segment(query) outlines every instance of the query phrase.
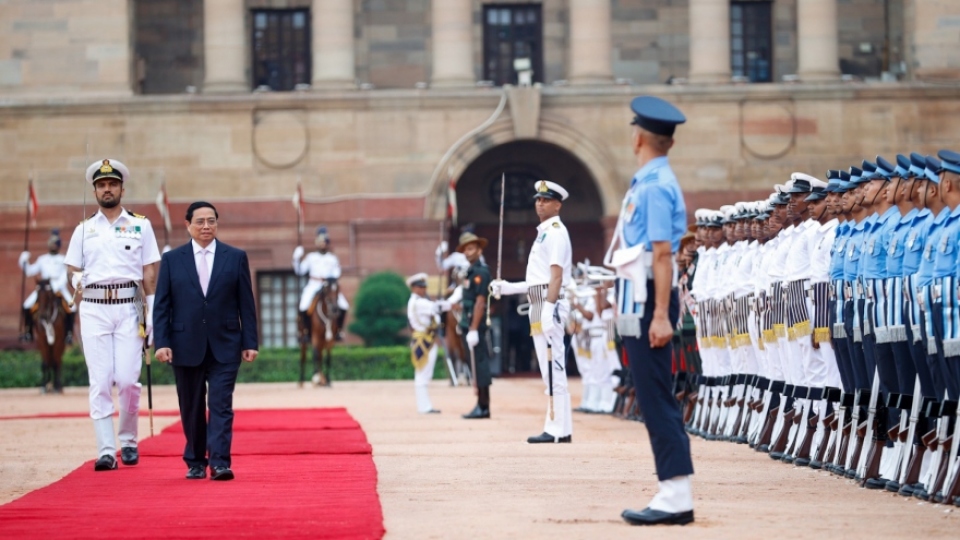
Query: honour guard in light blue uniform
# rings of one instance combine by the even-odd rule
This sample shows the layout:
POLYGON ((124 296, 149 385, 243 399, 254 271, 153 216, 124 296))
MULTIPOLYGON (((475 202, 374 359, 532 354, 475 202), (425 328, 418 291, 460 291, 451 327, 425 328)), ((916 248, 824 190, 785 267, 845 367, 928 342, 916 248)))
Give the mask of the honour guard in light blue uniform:
POLYGON ((634 114, 631 146, 639 168, 624 199, 611 250, 620 243, 620 248, 604 261, 618 269, 617 327, 628 355, 636 393, 650 435, 659 487, 655 497, 641 510, 624 510, 622 518, 634 525, 686 524, 694 521, 691 479, 693 471, 689 439, 684 430, 682 415, 673 394, 672 357, 672 337, 680 314, 674 254, 678 251, 681 238, 686 231, 686 210, 683 195, 666 156, 674 143, 673 135, 677 125, 685 122, 686 118, 675 106, 659 98, 644 96, 633 99, 630 106, 634 114))
POLYGON ((129 169, 122 163, 111 158, 90 164, 86 172, 86 180, 92 185, 100 210, 78 225, 72 236, 65 260, 71 275, 71 284, 82 300, 79 308, 81 336, 90 384, 90 415, 94 422, 98 451, 95 471, 117 469, 115 440, 119 437, 122 463, 135 466, 139 460, 137 441, 141 386, 139 381, 144 343, 151 341, 153 300, 160 254, 152 226, 147 218, 120 207, 125 184, 130 181, 129 169), (117 386, 119 402, 119 430, 114 432, 112 386, 117 386))

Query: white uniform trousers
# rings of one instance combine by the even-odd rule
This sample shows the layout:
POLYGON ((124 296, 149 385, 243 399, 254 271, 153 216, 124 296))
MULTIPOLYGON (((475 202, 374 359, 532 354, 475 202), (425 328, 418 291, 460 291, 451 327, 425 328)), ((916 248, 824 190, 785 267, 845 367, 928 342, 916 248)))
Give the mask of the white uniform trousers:
MULTIPOLYGON (((613 372, 616 368, 610 360, 612 354, 603 335, 592 338, 590 347, 591 355, 590 381, 591 392, 587 407, 590 411, 607 413, 611 412, 615 400, 613 372)), ((616 360, 615 349, 612 356, 616 360)))
MULTIPOLYGON (((304 288, 301 297, 298 310, 302 312, 308 310, 313 299, 322 287, 323 282, 312 278, 310 278, 304 288)), ((350 306, 342 292, 340 292, 338 296, 338 306, 341 310, 348 311, 350 306)))
POLYGON ((593 364, 584 352, 589 353, 589 351, 583 351, 578 335, 575 334, 571 336, 570 346, 573 349, 575 362, 581 379, 582 392, 579 407, 581 409, 588 409, 588 401, 591 401, 594 390, 592 386, 591 377, 591 368, 593 364))
POLYGON ((533 336, 534 343, 542 378, 547 389, 544 394, 549 396, 549 369, 552 369, 554 405, 554 420, 550 419, 548 402, 543 431, 555 437, 565 437, 572 434, 572 422, 571 403, 565 367, 564 327, 569 313, 569 305, 565 300, 561 300, 556 303, 561 319, 561 323, 555 323, 550 331, 544 334, 538 334, 533 336), (551 345, 553 362, 548 365, 547 356, 547 345, 548 339, 551 345))
POLYGON ((141 387, 139 380, 141 369, 143 340, 140 336, 137 313, 133 303, 111 305, 82 302, 80 309, 81 336, 89 380, 90 417, 95 421, 98 447, 98 455, 114 455, 116 451, 111 418, 115 410, 112 397, 112 386, 117 385, 119 402, 119 427, 117 436, 122 447, 136 447, 141 387), (103 418, 109 421, 111 429, 107 430, 103 418))
POLYGON ((419 413, 427 413, 433 409, 432 403, 429 396, 428 390, 428 386, 433 377, 438 351, 437 345, 435 343, 430 349, 428 353, 427 362, 422 369, 415 370, 415 376, 414 381, 417 409, 419 413))

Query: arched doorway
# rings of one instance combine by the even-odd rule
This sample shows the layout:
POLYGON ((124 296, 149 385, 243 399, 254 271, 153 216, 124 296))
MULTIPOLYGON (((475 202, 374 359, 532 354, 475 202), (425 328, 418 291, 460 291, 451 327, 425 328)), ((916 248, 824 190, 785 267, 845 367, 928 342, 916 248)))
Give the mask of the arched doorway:
MULTIPOLYGON (((571 238, 574 264, 587 258, 594 264, 600 264, 604 253, 603 202, 595 180, 585 164, 569 151, 555 144, 536 140, 520 140, 505 143, 487 150, 470 163, 460 176, 456 188, 458 207, 458 229, 451 231, 452 242, 464 227, 472 227, 477 234, 490 240, 484 256, 495 277, 498 259, 498 238, 501 177, 505 175, 506 190, 504 216, 502 277, 507 280, 521 282, 524 278, 529 249, 536 236, 536 227, 539 222, 533 207, 534 182, 541 179, 551 180, 563 186, 570 194, 561 211, 561 218, 568 228, 571 238)), ((516 313, 516 306, 526 300, 519 297, 509 297, 494 305, 493 337, 495 353, 501 360, 500 373, 533 371, 537 368, 530 361, 532 349, 527 318, 516 313)))

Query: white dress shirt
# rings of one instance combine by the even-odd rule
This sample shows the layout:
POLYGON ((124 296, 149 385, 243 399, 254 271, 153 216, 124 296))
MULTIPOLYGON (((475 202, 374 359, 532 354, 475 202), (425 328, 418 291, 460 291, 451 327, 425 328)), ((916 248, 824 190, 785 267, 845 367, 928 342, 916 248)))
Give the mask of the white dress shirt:
POLYGON ((571 282, 572 264, 572 248, 568 232, 558 217, 553 217, 539 224, 537 228, 537 235, 529 254, 525 283, 529 286, 550 284, 551 266, 556 265, 562 267, 562 288, 568 287, 571 282))
POLYGON ((75 228, 64 261, 67 265, 82 269, 84 273, 82 287, 97 284, 117 284, 143 280, 143 267, 159 261, 160 255, 153 229, 148 219, 123 209, 121 215, 112 224, 100 210, 92 217, 82 222, 75 228))
POLYGON ((199 273, 203 267, 201 259, 205 254, 207 269, 207 283, 209 284, 214 262, 216 247, 216 241, 215 239, 205 248, 204 248, 198 244, 195 240, 192 240, 192 245, 194 253, 196 266, 199 273), (206 252, 202 251, 205 249, 206 252))

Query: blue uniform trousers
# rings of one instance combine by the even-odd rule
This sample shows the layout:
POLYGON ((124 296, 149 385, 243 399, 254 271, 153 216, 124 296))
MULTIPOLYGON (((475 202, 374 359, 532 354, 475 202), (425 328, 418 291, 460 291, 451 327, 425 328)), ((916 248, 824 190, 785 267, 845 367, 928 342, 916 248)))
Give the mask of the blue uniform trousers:
MULTIPOLYGON (((651 348, 648 333, 653 316, 655 292, 652 280, 647 280, 648 299, 640 325, 641 337, 623 337, 623 344, 626 349, 636 391, 636 396, 648 431, 653 452, 658 479, 662 481, 679 476, 692 475, 693 471, 689 438, 684 429, 681 409, 674 393, 672 368, 673 350, 672 341, 662 348, 651 348)), ((676 321, 679 316, 679 302, 677 292, 675 288, 670 294, 669 320, 676 321)))

